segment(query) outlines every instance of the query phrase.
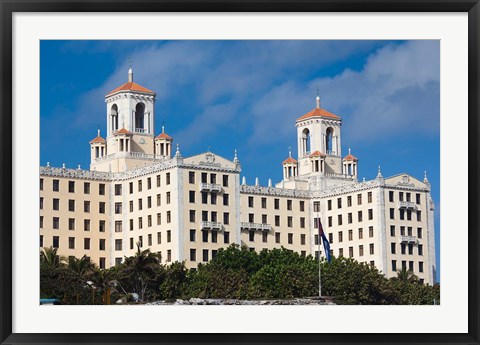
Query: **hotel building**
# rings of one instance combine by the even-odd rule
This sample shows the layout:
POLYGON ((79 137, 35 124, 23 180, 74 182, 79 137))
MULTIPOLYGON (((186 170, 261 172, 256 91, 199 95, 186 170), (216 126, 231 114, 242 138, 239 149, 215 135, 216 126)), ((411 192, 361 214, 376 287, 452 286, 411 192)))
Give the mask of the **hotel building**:
POLYGON ((135 255, 137 242, 141 248, 161 253, 162 262, 185 261, 187 267, 192 268, 215 257, 218 250, 234 243, 246 246, 255 251, 284 247, 305 255, 325 255, 318 248, 318 221, 319 217, 330 241, 332 255, 350 257, 375 266, 388 277, 396 276, 396 271, 404 267, 412 270, 424 283, 435 284, 434 207, 427 176, 421 181, 405 173, 383 178, 380 169, 374 181, 358 181, 358 160, 348 149, 348 155, 342 156, 341 135, 342 118, 321 108, 318 96, 315 109, 296 119, 298 143, 297 160, 290 154, 283 162, 283 180, 273 185, 270 180, 267 186, 248 185, 240 177, 241 165, 235 151, 232 160, 207 152, 183 158, 178 146, 173 147, 173 139, 164 130, 155 137, 155 93, 133 81, 133 73, 130 67, 127 82, 105 96, 107 131, 105 139, 99 134, 90 141, 91 161, 90 170, 45 166, 40 167, 40 247, 57 247, 59 255, 81 257, 85 254, 103 269, 122 262, 125 256, 135 255))

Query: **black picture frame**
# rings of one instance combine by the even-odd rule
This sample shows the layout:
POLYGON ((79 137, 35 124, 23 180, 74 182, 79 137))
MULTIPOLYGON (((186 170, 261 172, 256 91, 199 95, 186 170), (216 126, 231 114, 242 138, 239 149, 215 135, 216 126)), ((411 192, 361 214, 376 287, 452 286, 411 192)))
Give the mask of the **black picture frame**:
POLYGON ((0 119, 1 139, 0 161, 2 165, 0 172, 0 217, 2 224, 0 231, 0 340, 2 344, 162 344, 226 343, 249 344, 285 343, 354 344, 372 343, 421 344, 479 344, 479 249, 479 217, 478 200, 479 188, 477 179, 479 164, 479 111, 480 81, 479 59, 480 5, 478 0, 455 1, 451 0, 394 1, 380 0, 307 0, 295 1, 246 0, 220 1, 144 0, 132 2, 125 0, 81 0, 73 2, 62 0, 36 0, 28 1, 0 0, 1 36, 0 49, 0 94, 1 114, 0 119), (12 182, 15 174, 12 170, 12 17, 15 12, 111 12, 114 4, 116 12, 310 12, 468 12, 468 114, 469 160, 468 235, 468 255, 469 259, 468 274, 468 333, 456 334, 316 334, 110 334, 26 334, 12 333, 12 238, 14 226, 12 222, 12 182))

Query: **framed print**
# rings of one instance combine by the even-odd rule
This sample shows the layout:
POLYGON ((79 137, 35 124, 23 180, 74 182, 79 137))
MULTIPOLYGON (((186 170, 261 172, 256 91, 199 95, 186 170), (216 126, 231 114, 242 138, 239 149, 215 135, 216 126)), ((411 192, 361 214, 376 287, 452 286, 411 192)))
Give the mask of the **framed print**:
POLYGON ((81 344, 112 343, 152 344, 216 342, 223 343, 478 343, 478 217, 476 171, 478 150, 479 38, 479 2, 333 2, 289 3, 281 2, 175 3, 162 1, 133 3, 117 2, 51 3, 2 1, 1 75, 2 133, 3 137, 1 195, 1 344, 77 343, 81 344))

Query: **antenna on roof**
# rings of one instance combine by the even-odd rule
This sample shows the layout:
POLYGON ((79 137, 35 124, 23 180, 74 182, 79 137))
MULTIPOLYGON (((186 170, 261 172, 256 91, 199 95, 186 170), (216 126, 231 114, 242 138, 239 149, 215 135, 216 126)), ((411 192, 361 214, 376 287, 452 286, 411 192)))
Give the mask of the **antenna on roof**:
POLYGON ((162 121, 162 133, 164 133, 164 129, 165 121, 162 121))
POLYGON ((132 66, 133 60, 130 58, 128 58, 130 66, 129 65, 128 78, 128 82, 133 82, 133 71, 132 66))
POLYGON ((288 147, 289 151, 289 158, 291 158, 291 146, 288 147))
POLYGON ((316 90, 317 88, 316 104, 316 108, 319 109, 320 109, 320 100, 319 91, 319 87, 317 84, 317 86, 316 90))

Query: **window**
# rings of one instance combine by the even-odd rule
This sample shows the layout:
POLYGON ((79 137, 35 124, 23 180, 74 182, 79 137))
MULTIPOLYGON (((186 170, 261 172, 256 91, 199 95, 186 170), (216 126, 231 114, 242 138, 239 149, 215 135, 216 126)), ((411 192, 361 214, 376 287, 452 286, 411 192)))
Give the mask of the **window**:
POLYGON ((363 215, 362 211, 358 211, 358 222, 362 222, 363 220, 363 215))
POLYGON ((287 226, 289 227, 293 227, 293 217, 289 216, 287 218, 287 226))
POLYGON ((224 206, 228 206, 229 204, 229 195, 227 194, 223 194, 223 204, 224 206))
POLYGON ((374 244, 373 243, 369 245, 370 254, 373 255, 374 253, 374 244))
POLYGON ((280 226, 280 217, 279 215, 275 215, 275 226, 280 226))
POLYGON ((138 192, 141 192, 142 190, 142 180, 139 180, 138 183, 138 192))
POLYGON ((171 223, 171 211, 167 211, 166 215, 167 219, 166 221, 167 223, 171 223))
POLYGON ((396 260, 392 260, 391 262, 392 272, 396 272, 397 270, 396 260))
POLYGON ((90 250, 90 238, 84 238, 84 249, 86 250, 90 250))
POLYGON ((421 260, 419 263, 419 272, 422 272, 420 273, 424 272, 423 263, 421 260))
MULTIPOLYGON (((69 211, 70 211, 74 212, 75 210, 75 200, 69 200, 68 203, 69 207, 68 205, 69 211)), ((57 206, 58 208, 58 203, 57 206)), ((57 198, 56 200, 58 200, 57 198)))
POLYGON ((367 195, 367 199, 368 203, 372 203, 372 192, 368 192, 367 195))
POLYGON ((348 240, 351 241, 353 240, 353 230, 348 230, 348 240))
POLYGON ((288 233, 288 244, 293 244, 293 233, 288 233))
POLYGON ((363 256, 364 254, 364 247, 363 245, 359 245, 359 256, 363 256))
POLYGON ((301 234, 300 237, 301 241, 301 245, 305 245, 306 243, 306 236, 305 234, 301 234))
POLYGON ((390 236, 394 237, 395 235, 395 227, 396 226, 392 225, 390 227, 390 236))
POLYGON ((418 222, 422 221, 421 215, 421 211, 419 210, 417 210, 417 221, 420 221, 418 222))
POLYGON ((161 225, 161 213, 157 213, 157 225, 161 225))
POLYGON ((338 234, 338 236, 339 242, 343 242, 343 233, 341 230, 338 234))
POLYGON ((167 230, 167 243, 170 243, 171 241, 171 230, 167 230))
POLYGON ((304 212, 305 210, 305 203, 304 201, 300 201, 299 204, 299 208, 301 212, 304 212))
POLYGON ((206 262, 208 261, 208 249, 204 249, 203 252, 203 261, 206 262))
POLYGON ((390 202, 394 202, 394 191, 389 191, 389 200, 390 202))
POLYGON ((229 236, 230 238, 229 233, 230 232, 226 231, 224 233, 224 243, 226 243, 226 244, 230 243, 229 236))
POLYGON ((275 243, 280 243, 280 234, 281 233, 277 232, 275 234, 275 243))
POLYGON ((418 244, 418 255, 423 255, 423 246, 422 244, 418 244))
POLYGON ((390 219, 395 219, 394 213, 395 215, 395 209, 393 208, 391 208, 389 209, 390 219))
POLYGON ((401 243, 401 254, 406 254, 406 245, 403 243, 401 243))
POLYGON ((157 232, 157 244, 161 244, 162 240, 161 242, 161 232, 157 232))
POLYGON ((329 243, 332 244, 333 242, 333 234, 331 233, 328 234, 329 243))
POLYGON ((117 196, 122 195, 122 185, 120 184, 115 184, 114 189, 116 197, 117 196))
POLYGON ((224 187, 228 187, 229 183, 229 176, 227 175, 223 175, 223 176, 222 180, 223 184, 224 187))
POLYGON ((115 213, 117 214, 121 214, 122 212, 122 203, 120 202, 116 202, 115 205, 115 213))
POLYGON ((391 252, 392 254, 396 254, 396 243, 391 243, 391 252))
POLYGON ((104 220, 100 220, 99 223, 99 232, 105 232, 105 222, 104 220))
POLYGON ((216 174, 212 173, 210 175, 210 183, 212 184, 216 184, 216 174))
POLYGON ((407 234, 408 236, 412 236, 413 229, 411 228, 413 227, 408 227, 407 230, 407 234))
POLYGON ((217 203, 217 194, 213 193, 211 195, 211 203, 212 205, 216 205, 217 203))
POLYGON ((319 244, 319 236, 320 235, 316 234, 314 236, 314 244, 317 245, 319 244))
POLYGON ((121 265, 122 261, 122 258, 121 257, 117 257, 116 259, 115 257, 115 266, 117 266, 121 265))
POLYGON ((352 198, 351 196, 347 196, 347 207, 351 207, 352 205, 352 198))
POLYGON ((348 219, 348 224, 351 224, 353 222, 353 218, 352 213, 348 213, 347 217, 348 219))
POLYGON ((195 172, 191 171, 189 173, 189 182, 190 184, 194 184, 195 182, 195 172))
POLYGON ((190 249, 190 261, 196 261, 196 249, 190 249))
POLYGON ((287 200, 287 210, 292 210, 292 200, 287 200))
POLYGON ((130 249, 134 249, 134 238, 130 238, 129 241, 130 239, 129 243, 130 241, 130 249))
POLYGON ((101 269, 105 269, 106 267, 106 259, 104 257, 100 257, 99 260, 99 268, 101 269))
POLYGON ((405 270, 406 270, 406 261, 402 260, 402 269, 405 270))
POLYGON ((357 194, 357 205, 361 205, 362 203, 362 196, 361 194, 357 194))
POLYGON ((319 201, 315 201, 313 204, 314 212, 320 212, 320 203, 319 201))
POLYGON ((147 217, 147 226, 150 227, 152 226, 152 217, 153 216, 149 215, 147 217))
POLYGON ((339 251, 339 256, 343 256, 343 248, 340 248, 339 251))
POLYGON ((338 220, 338 224, 339 226, 342 225, 342 215, 339 215, 337 216, 338 220))
POLYGON ((157 194, 157 206, 161 206, 161 194, 157 194))
POLYGON ((408 254, 411 255, 413 254, 413 244, 408 244, 408 254))
POLYGON ((132 194, 133 194, 133 182, 130 182, 129 185, 129 193, 132 194))
POLYGON ((171 200, 171 194, 172 193, 168 192, 166 194, 166 203, 169 204, 170 204, 171 200))
POLYGON ((90 231, 90 225, 91 223, 89 219, 84 219, 84 231, 90 231))
POLYGON ((71 249, 75 249, 75 238, 73 237, 69 237, 68 240, 68 248, 71 249))
POLYGON ((138 199, 138 210, 142 210, 143 208, 143 201, 140 197, 140 199, 138 199))
POLYGON ((189 213, 189 221, 191 222, 195 222, 195 210, 190 210, 189 213))
POLYGON ((115 221, 115 232, 122 232, 122 221, 117 221, 119 220, 115 221))
POLYGON ((353 247, 349 247, 349 256, 350 258, 353 257, 353 247))
POLYGON ((250 230, 249 233, 249 241, 253 242, 254 241, 255 233, 254 231, 250 230))
POLYGON ((69 181, 68 185, 68 189, 69 193, 75 193, 75 182, 73 181, 69 181))
POLYGON ((373 209, 368 209, 368 219, 371 220, 373 219, 373 209))
POLYGON ((300 228, 305 228, 305 219, 304 217, 300 217, 300 228))
POLYGON ((337 198, 337 208, 340 209, 342 208, 342 200, 341 198, 337 198))
POLYGON ((421 198, 419 193, 416 193, 416 204, 420 205, 421 203, 421 198))
POLYGON ((167 250, 167 262, 168 262, 172 261, 171 252, 171 250, 167 250))
POLYGON ((190 240, 191 242, 195 242, 196 240, 196 230, 194 229, 190 229, 190 240))
POLYGON ((134 211, 133 200, 130 200, 129 202, 129 206, 130 212, 133 212, 134 211))
POLYGON ((280 201, 279 199, 274 199, 274 209, 278 209, 277 210, 279 209, 279 205, 280 201))
POLYGON ((404 201, 404 193, 403 192, 399 192, 399 201, 404 201))
POLYGON ((248 199, 248 207, 254 207, 254 198, 253 196, 249 196, 248 199))
POLYGON ((59 210, 59 199, 55 198, 53 200, 53 204, 52 206, 53 210, 59 210))
POLYGON ((407 210, 407 220, 410 220, 408 221, 412 220, 412 211, 411 210, 407 210))
POLYGON ((263 197, 261 199, 261 206, 264 210, 267 206, 267 199, 263 197))
POLYGON ((54 179, 53 182, 53 191, 57 191, 58 193, 59 189, 59 180, 54 179))
POLYGON ((413 261, 409 261, 409 270, 413 272, 414 270, 414 262, 413 261))
POLYGON ((363 239, 363 228, 359 228, 358 231, 358 237, 359 239, 363 239))
POLYGON ((166 173, 166 184, 169 185, 170 183, 170 173, 168 173, 170 172, 166 173))
POLYGON ((401 209, 400 208, 399 213, 400 220, 404 220, 405 218, 405 213, 403 209, 401 209))
POLYGON ((99 185, 99 195, 105 195, 105 184, 101 183, 99 185))
POLYGON ((69 218, 68 221, 68 229, 71 230, 75 230, 75 219, 73 218, 69 218))
POLYGON ((129 221, 129 227, 130 231, 133 231, 134 229, 134 221, 135 220, 131 219, 129 221))
POLYGON ((59 236, 53 236, 53 248, 59 248, 59 236))
POLYGON ((195 191, 189 191, 189 202, 191 203, 195 203, 195 191))
POLYGON ((373 237, 374 235, 374 231, 373 226, 369 226, 369 237, 373 237))
POLYGON ((90 194, 90 183, 88 182, 84 182, 84 194, 90 194))
POLYGON ((152 186, 151 185, 151 177, 148 177, 147 180, 147 189, 150 190, 152 186))
POLYGON ((420 240, 422 237, 422 228, 417 228, 417 236, 420 240))
POLYGON ((327 210, 331 210, 332 208, 332 200, 330 199, 331 200, 327 200, 327 210))
POLYGON ((40 216, 40 228, 43 228, 43 218, 44 220, 43 216, 40 216))
POLYGON ((40 197, 40 209, 43 209, 43 204, 44 198, 42 197, 40 197))
POLYGON ((401 236, 405 236, 405 226, 401 226, 400 229, 400 234, 401 236))
POLYGON ((99 239, 99 250, 101 251, 105 251, 105 239, 99 239))
POLYGON ((406 201, 409 202, 411 201, 411 194, 412 193, 408 192, 406 194, 406 201))
POLYGON ((223 224, 228 225, 229 223, 229 214, 228 212, 224 212, 223 215, 223 224))
POLYGON ((208 233, 209 235, 208 231, 204 230, 202 230, 202 240, 204 243, 208 242, 208 236, 209 238, 208 233))
POLYGON ((202 198, 202 202, 203 204, 207 204, 208 202, 208 193, 206 192, 201 192, 202 198))
POLYGON ((143 236, 139 236, 138 245, 141 249, 143 246, 143 236))
POLYGON ((211 235, 211 239, 212 243, 217 243, 218 233, 219 232, 213 231, 212 231, 211 235))
POLYGON ((151 208, 152 206, 151 196, 148 196, 147 199, 147 208, 151 208))
POLYGON ((373 268, 375 267, 375 262, 374 261, 370 261, 370 267, 373 268))
POLYGON ((90 201, 84 201, 84 211, 85 213, 89 213, 90 211, 90 201))
POLYGON ((157 187, 160 187, 161 185, 161 175, 157 175, 156 177, 157 187))
POLYGON ((329 216, 328 219, 328 226, 331 227, 332 227, 333 223, 332 218, 332 216, 329 216))

